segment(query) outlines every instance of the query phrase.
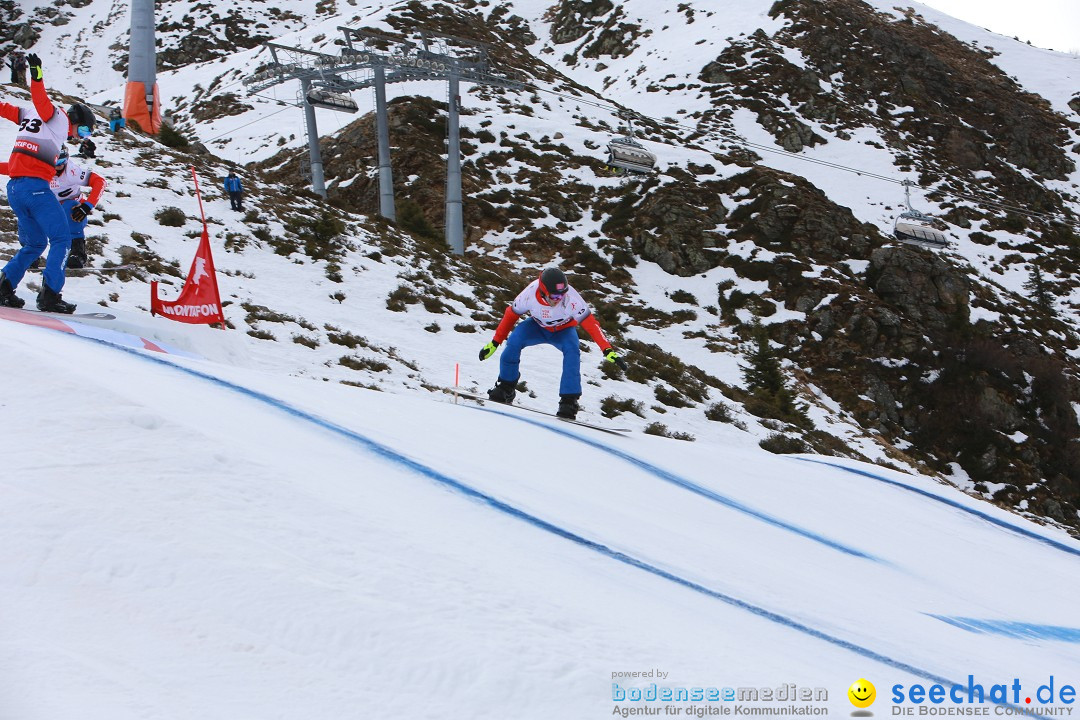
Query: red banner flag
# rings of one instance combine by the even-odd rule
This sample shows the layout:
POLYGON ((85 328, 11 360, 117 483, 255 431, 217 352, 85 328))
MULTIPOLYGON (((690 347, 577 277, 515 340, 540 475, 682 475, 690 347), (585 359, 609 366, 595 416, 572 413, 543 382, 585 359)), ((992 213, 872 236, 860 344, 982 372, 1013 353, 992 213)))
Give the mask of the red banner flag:
MULTIPOLYGON (((165 301, 158 298, 157 281, 151 282, 151 315, 161 315, 177 321, 195 324, 221 323, 224 330, 225 321, 222 310, 205 217, 203 217, 203 228, 199 246, 179 297, 174 301, 165 301)), ((198 188, 197 178, 195 178, 196 195, 202 210, 201 198, 198 188)), ((194 167, 192 173, 194 178, 194 167)))

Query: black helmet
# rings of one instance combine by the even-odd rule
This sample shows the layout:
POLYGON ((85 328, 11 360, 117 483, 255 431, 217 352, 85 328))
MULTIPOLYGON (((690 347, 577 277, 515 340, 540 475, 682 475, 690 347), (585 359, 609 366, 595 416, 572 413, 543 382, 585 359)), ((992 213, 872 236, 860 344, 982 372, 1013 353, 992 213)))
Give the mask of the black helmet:
POLYGON ((95 118, 91 110, 85 105, 81 103, 74 103, 68 109, 67 114, 71 125, 77 131, 79 127, 87 127, 91 132, 95 124, 95 118))
POLYGON ((55 166, 58 170, 64 166, 67 162, 69 157, 69 153, 66 145, 62 145, 60 150, 56 158, 55 162, 55 166))
POLYGON ((539 289, 543 295, 560 299, 566 292, 569 286, 565 274, 557 268, 548 268, 541 272, 539 279, 539 289))

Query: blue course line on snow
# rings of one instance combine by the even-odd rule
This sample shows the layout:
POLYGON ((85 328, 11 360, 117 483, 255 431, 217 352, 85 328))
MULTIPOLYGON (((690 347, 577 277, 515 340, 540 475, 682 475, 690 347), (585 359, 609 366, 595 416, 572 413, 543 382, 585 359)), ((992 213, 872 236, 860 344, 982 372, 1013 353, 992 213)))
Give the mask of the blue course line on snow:
POLYGON ((501 410, 473 405, 466 405, 466 407, 515 419, 547 430, 582 443, 623 460, 656 477, 732 509, 774 526, 793 533, 846 554, 880 563, 887 564, 882 559, 825 537, 812 531, 802 528, 750 507, 616 448, 562 428, 555 427, 544 422, 501 410))
POLYGON ((1080 548, 1074 547, 1062 542, 1044 536, 1025 528, 1018 526, 979 510, 966 506, 961 503, 925 490, 902 483, 871 472, 825 461, 808 458, 792 458, 800 461, 823 465, 873 479, 929 498, 984 520, 990 523, 1071 554, 1080 556, 1080 548))
POLYGON ((1036 624, 1013 621, 980 619, 974 618, 942 616, 928 613, 929 616, 954 626, 970 632, 982 634, 991 634, 1024 640, 1049 640, 1073 643, 1080 643, 1080 628, 1036 624))
POLYGON ((301 410, 273 397, 214 376, 140 351, 93 338, 72 335, 76 338, 119 350, 138 358, 173 369, 255 400, 353 441, 377 456, 407 469, 507 515, 604 556, 753 614, 782 626, 885 665, 943 685, 952 685, 951 681, 925 670, 821 631, 782 615, 704 586, 597 542, 588 539, 537 517, 486 494, 356 432, 301 410))

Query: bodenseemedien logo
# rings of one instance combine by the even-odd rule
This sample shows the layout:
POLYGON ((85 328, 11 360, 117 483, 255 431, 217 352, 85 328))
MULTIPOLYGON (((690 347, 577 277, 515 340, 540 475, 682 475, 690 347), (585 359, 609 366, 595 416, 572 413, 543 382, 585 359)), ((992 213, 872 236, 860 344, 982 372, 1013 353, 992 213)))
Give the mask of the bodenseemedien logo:
MULTIPOLYGON (((860 678, 848 688, 848 697, 853 706, 861 710, 864 710, 872 705, 876 698, 876 689, 873 684, 864 678, 860 678)), ((852 715, 857 715, 864 716, 872 713, 867 712, 853 712, 852 715)))

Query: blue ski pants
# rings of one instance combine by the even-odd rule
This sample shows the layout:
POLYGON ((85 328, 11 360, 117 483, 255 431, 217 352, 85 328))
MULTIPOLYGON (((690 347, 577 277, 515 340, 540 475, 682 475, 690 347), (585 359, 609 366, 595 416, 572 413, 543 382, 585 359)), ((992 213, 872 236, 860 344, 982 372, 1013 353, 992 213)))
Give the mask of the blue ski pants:
POLYGON ((47 181, 32 177, 16 177, 8 181, 7 188, 8 201, 18 220, 18 235, 21 246, 19 250, 3 268, 3 273, 13 287, 17 287, 30 265, 45 252, 47 245, 49 250, 43 277, 48 287, 59 294, 65 284, 65 265, 71 242, 71 233, 69 222, 47 181))
POLYGON ((544 343, 552 345, 561 351, 563 356, 559 395, 581 395, 579 339, 576 326, 553 332, 541 328, 535 321, 528 320, 519 324, 507 338, 501 353, 499 379, 517 383, 520 376, 520 363, 521 351, 525 348, 544 343))

